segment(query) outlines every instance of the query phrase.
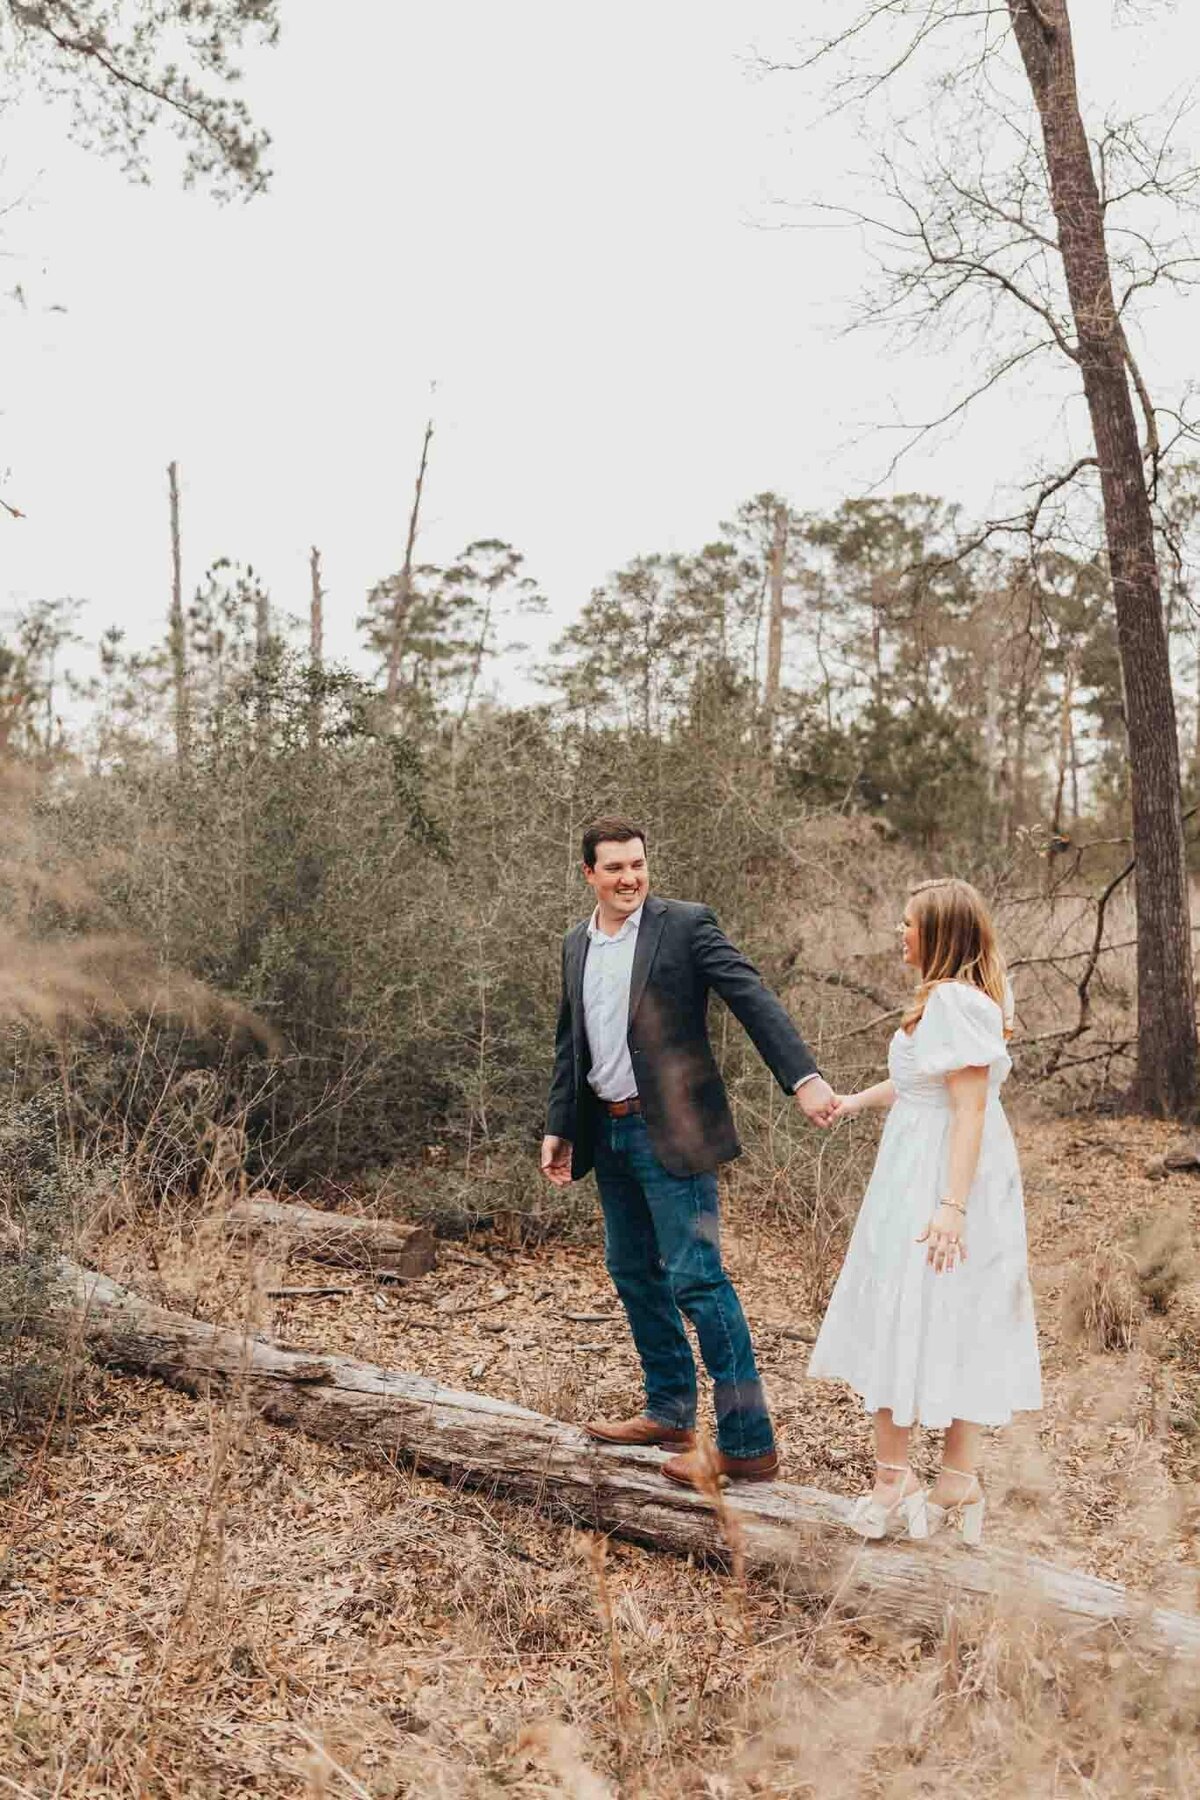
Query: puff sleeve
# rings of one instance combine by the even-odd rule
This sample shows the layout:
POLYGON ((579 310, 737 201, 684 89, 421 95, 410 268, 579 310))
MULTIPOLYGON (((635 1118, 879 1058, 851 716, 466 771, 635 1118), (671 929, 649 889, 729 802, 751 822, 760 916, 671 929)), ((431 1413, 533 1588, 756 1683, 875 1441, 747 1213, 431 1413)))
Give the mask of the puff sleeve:
POLYGON ((983 991, 963 982, 947 981, 936 986, 926 1002, 925 1011, 914 1032, 913 1043, 916 1072, 924 1077, 941 1077, 961 1068, 986 1066, 993 1079, 1004 1080, 1012 1066, 1004 1041, 1004 1017, 999 1006, 983 991))

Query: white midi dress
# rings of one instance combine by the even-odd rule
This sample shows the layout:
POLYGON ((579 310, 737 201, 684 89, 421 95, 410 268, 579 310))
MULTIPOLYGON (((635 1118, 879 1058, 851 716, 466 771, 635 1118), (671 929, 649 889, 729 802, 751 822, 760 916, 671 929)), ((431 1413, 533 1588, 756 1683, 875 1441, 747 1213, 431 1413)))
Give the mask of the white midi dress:
POLYGON ((945 1428, 956 1418, 989 1426, 1006 1424, 1014 1412, 1041 1407, 1040 1361, 1028 1267, 1022 1183, 1015 1142, 1000 1101, 1000 1087, 1011 1069, 1000 1006, 980 989, 958 981, 936 986, 912 1035, 898 1029, 889 1048, 888 1067, 896 1092, 845 1260, 809 1362, 809 1376, 842 1378, 861 1396, 866 1412, 889 1408, 896 1424, 945 1428), (964 1235, 968 1257, 949 1272, 937 1273, 927 1264, 927 1245, 916 1242, 946 1190, 951 1113, 947 1075, 960 1068, 988 1068, 988 1095, 978 1168, 968 1197, 964 1235))

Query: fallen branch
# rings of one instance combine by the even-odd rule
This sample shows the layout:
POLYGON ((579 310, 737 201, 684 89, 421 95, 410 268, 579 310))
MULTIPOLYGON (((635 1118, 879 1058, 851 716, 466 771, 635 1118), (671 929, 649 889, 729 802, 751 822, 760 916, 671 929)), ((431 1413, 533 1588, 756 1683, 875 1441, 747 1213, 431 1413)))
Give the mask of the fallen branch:
POLYGON ((328 1297, 344 1296, 354 1291, 348 1286, 321 1286, 291 1286, 268 1288, 265 1295, 269 1298, 328 1297))
POLYGON ((267 1195, 254 1195, 235 1202, 225 1216, 226 1230, 235 1237, 273 1236, 285 1249, 318 1261, 371 1270, 411 1279, 432 1270, 437 1256, 432 1232, 425 1226, 325 1212, 300 1203, 282 1203, 267 1195))
POLYGON ((462 1250, 450 1245, 443 1245, 441 1254, 444 1258, 482 1269, 492 1269, 495 1265, 494 1259, 462 1250))
POLYGON ((815 1489, 775 1483, 726 1492, 718 1515, 704 1497, 662 1479, 659 1452, 596 1445, 578 1428, 485 1395, 447 1389, 428 1378, 339 1356, 291 1352, 245 1331, 222 1328, 151 1305, 108 1277, 64 1261, 59 1266, 54 1299, 38 1325, 46 1335, 83 1342, 102 1363, 153 1375, 197 1395, 238 1396, 272 1423, 297 1427, 316 1439, 414 1466, 439 1478, 514 1496, 557 1518, 673 1552, 730 1559, 734 1546, 747 1567, 769 1571, 825 1604, 934 1631, 942 1627, 947 1606, 963 1601, 1010 1604, 1021 1595, 1066 1620, 1144 1629, 1161 1648, 1200 1653, 1200 1618, 1153 1607, 1119 1585, 999 1548, 970 1553, 958 1546, 861 1544, 844 1529, 850 1502, 815 1489))
POLYGON ((514 1290, 503 1288, 499 1293, 480 1301, 464 1303, 446 1308, 441 1317, 451 1319, 493 1309, 513 1298, 514 1290))

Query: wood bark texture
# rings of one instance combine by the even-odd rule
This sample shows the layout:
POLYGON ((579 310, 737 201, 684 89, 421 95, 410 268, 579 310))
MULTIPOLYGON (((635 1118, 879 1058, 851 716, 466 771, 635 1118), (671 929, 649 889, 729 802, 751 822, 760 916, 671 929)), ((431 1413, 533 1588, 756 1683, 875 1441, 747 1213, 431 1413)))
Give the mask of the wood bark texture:
POLYGON ((1162 606, 1151 506, 1131 389, 1128 345, 1114 297, 1102 204, 1079 102, 1068 0, 1007 0, 1011 22, 1040 118, 1058 240, 1077 337, 1077 353, 1099 464, 1118 641, 1125 687, 1135 854, 1137 863, 1138 1079, 1141 1103, 1149 1112, 1179 1116, 1194 1114, 1198 1098, 1197 1042, 1192 954, 1175 708, 1162 606))
POLYGON ((394 1221, 355 1217, 322 1211, 300 1203, 279 1201, 268 1195, 253 1195, 233 1203, 226 1215, 226 1230, 231 1236, 253 1238, 269 1234, 281 1248, 320 1262, 375 1271, 412 1279, 433 1269, 436 1259, 436 1243, 430 1228, 394 1221))
POLYGON ((669 1483, 659 1474, 660 1452, 597 1445, 577 1427, 484 1395, 447 1389, 430 1379, 334 1355, 310 1355, 154 1306, 106 1276, 64 1261, 59 1267, 54 1301, 40 1323, 46 1335, 82 1343, 104 1364, 150 1374, 198 1395, 236 1398, 274 1424, 296 1427, 314 1438, 412 1466, 439 1478, 513 1496, 556 1518, 672 1552, 729 1560, 734 1553, 750 1568, 769 1572, 811 1599, 875 1620, 940 1631, 948 1607, 974 1603, 1051 1614, 1059 1623, 1110 1624, 1144 1632, 1158 1647, 1194 1655, 1200 1651, 1200 1618, 1150 1605, 1116 1584, 997 1548, 970 1552, 959 1545, 864 1544, 844 1529, 849 1501, 815 1489, 776 1483, 726 1490, 718 1510, 707 1498, 669 1483))

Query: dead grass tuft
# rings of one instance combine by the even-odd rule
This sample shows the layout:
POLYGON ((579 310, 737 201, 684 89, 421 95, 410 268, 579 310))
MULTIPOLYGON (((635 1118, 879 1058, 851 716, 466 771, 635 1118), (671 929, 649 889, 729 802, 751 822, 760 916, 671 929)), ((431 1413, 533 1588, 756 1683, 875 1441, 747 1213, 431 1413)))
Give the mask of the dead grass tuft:
POLYGON ((1142 1320, 1142 1291, 1137 1269, 1131 1254, 1107 1244, 1096 1250, 1086 1264, 1072 1273, 1066 1289, 1063 1306, 1064 1326, 1069 1341, 1100 1351, 1128 1351, 1136 1343, 1142 1320))
POLYGON ((1164 1314, 1179 1290, 1194 1279, 1197 1271, 1197 1257, 1188 1208, 1181 1206, 1152 1219, 1138 1234, 1132 1252, 1134 1267, 1142 1293, 1153 1310, 1164 1314))

